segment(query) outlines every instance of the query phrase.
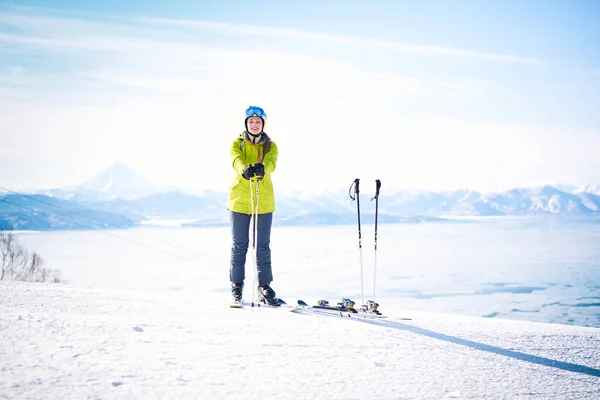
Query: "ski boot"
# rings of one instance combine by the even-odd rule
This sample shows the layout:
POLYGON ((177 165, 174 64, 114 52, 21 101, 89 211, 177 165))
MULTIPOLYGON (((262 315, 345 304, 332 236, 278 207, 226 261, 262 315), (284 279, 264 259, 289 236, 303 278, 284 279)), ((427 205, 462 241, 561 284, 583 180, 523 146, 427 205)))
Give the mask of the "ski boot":
POLYGON ((231 284, 231 288, 232 300, 235 302, 241 302, 242 300, 243 289, 244 285, 243 282, 235 282, 231 284))
POLYGON ((279 299, 276 298, 276 294, 274 290, 270 287, 269 282, 260 282, 258 289, 258 292, 260 297, 260 301, 267 305, 274 306, 280 306, 279 299))

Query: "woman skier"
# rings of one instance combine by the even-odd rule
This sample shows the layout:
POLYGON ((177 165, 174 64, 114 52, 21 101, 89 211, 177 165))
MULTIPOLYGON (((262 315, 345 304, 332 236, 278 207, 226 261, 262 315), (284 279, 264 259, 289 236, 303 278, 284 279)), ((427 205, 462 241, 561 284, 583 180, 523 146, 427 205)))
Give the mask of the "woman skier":
POLYGON ((246 110, 245 125, 245 131, 231 144, 230 151, 232 165, 235 175, 229 190, 228 209, 230 213, 232 240, 230 271, 231 293, 234 302, 240 305, 244 286, 246 254, 249 246, 249 231, 253 213, 257 213, 257 223, 255 240, 258 280, 258 292, 262 301, 272 305, 277 303, 276 294, 270 285, 273 279, 271 261, 270 238, 273 213, 275 209, 275 200, 271 175, 276 169, 278 154, 277 146, 264 131, 267 115, 261 107, 251 106, 246 110), (258 210, 253 209, 253 202, 257 201, 258 196, 258 210))

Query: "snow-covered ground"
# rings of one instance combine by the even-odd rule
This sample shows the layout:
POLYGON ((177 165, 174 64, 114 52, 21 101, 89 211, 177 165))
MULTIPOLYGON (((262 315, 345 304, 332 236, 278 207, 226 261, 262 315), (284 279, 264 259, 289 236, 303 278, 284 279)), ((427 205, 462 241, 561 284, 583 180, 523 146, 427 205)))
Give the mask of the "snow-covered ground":
POLYGON ((339 318, 299 315, 284 309, 229 309, 223 296, 217 299, 201 291, 132 290, 104 289, 68 285, 0 282, 0 398, 11 399, 375 399, 511 398, 544 399, 600 399, 600 329, 563 325, 387 309, 390 318, 411 316, 412 320, 382 326, 339 318))

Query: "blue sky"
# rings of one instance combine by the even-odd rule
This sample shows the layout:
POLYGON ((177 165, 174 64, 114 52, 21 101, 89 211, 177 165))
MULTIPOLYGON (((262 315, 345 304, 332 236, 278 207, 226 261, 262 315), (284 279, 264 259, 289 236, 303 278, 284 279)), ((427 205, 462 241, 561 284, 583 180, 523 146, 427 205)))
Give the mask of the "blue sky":
POLYGON ((52 1, 0 2, 0 119, 4 121, 0 145, 0 180, 9 188, 50 187, 76 184, 116 162, 123 162, 156 182, 190 187, 227 189, 231 175, 227 147, 243 127, 243 111, 249 103, 263 106, 269 115, 267 130, 280 147, 280 163, 274 179, 278 187, 322 189, 347 186, 355 177, 383 179, 389 186, 443 190, 462 188, 501 190, 512 187, 562 183, 578 185, 600 182, 600 67, 600 2, 596 1, 258 1, 52 1))

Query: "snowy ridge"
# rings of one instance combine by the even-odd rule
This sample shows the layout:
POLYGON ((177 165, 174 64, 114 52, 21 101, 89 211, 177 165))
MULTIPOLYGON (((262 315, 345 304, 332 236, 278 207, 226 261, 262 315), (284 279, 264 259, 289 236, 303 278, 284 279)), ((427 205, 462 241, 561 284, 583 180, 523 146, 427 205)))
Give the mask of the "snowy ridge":
POLYGON ((600 330, 595 328, 389 310, 390 317, 410 314, 413 320, 386 327, 339 318, 299 315, 277 308, 229 309, 226 305, 227 297, 209 302, 201 293, 181 291, 115 291, 63 285, 0 282, 2 297, 0 304, 0 352, 3 362, 0 398, 61 399, 65 398, 258 399, 317 399, 362 398, 366 399, 513 398, 552 398, 591 399, 597 396, 600 383, 600 359, 596 356, 600 343, 600 330))

